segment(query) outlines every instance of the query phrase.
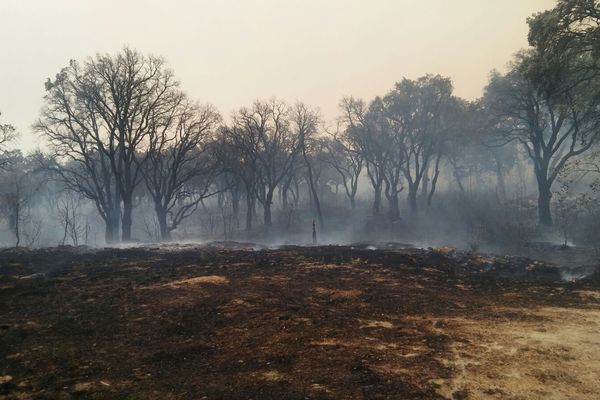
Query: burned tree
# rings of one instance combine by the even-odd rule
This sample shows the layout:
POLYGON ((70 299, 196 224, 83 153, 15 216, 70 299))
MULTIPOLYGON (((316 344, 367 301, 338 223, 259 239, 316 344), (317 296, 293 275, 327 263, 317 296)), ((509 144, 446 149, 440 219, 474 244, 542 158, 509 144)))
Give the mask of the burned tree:
POLYGON ((34 127, 38 133, 48 140, 53 155, 39 157, 40 164, 51 172, 51 178, 61 181, 67 188, 81 194, 92 201, 105 224, 105 239, 108 244, 119 240, 119 227, 121 208, 121 200, 116 184, 111 164, 115 162, 118 156, 118 150, 112 135, 105 125, 89 98, 83 78, 84 73, 76 62, 71 62, 69 66, 61 71, 54 80, 46 82, 45 104, 40 118, 34 127))
POLYGON ((169 115, 178 103, 180 95, 176 89, 179 84, 174 78, 172 72, 166 68, 164 60, 159 57, 145 56, 136 51, 126 48, 115 56, 99 55, 85 62, 83 85, 81 93, 99 118, 108 136, 108 146, 115 149, 115 156, 109 158, 116 186, 122 201, 122 240, 127 241, 131 239, 133 194, 136 187, 142 180, 141 169, 144 162, 138 158, 143 152, 149 133, 152 121, 163 115, 169 115))
POLYGON ((14 150, 5 155, 5 165, 0 171, 0 212, 7 221, 9 230, 14 234, 15 247, 20 247, 24 242, 26 246, 33 246, 41 235, 42 220, 33 216, 32 209, 37 195, 42 188, 44 181, 42 174, 36 171, 36 166, 32 157, 24 157, 19 150, 14 150))
POLYGON ((279 186, 279 190, 280 200, 283 211, 289 214, 292 210, 294 208, 298 207, 300 198, 300 183, 303 179, 303 172, 305 168, 304 156, 303 158, 298 158, 294 165, 290 170, 287 176, 284 178, 279 186))
POLYGON ((533 52, 523 53, 518 56, 509 72, 504 75, 496 73, 492 76, 485 95, 486 106, 496 117, 495 129, 499 133, 498 142, 517 142, 522 146, 533 165, 538 187, 538 204, 539 222, 543 225, 552 225, 551 207, 552 186, 561 171, 569 160, 586 152, 597 142, 600 124, 598 117, 597 108, 600 103, 600 84, 595 73, 586 68, 580 70, 572 63, 559 65, 551 76, 547 74, 539 75, 540 64, 544 61, 533 52))
POLYGON ((326 152, 326 161, 340 176, 345 192, 350 204, 350 208, 354 210, 356 206, 356 196, 358 189, 358 182, 363 166, 363 157, 360 149, 355 147, 357 145, 349 138, 346 132, 332 134, 329 140, 324 141, 326 152))
POLYGON ((220 115, 213 107, 196 105, 181 97, 180 103, 168 114, 155 114, 149 117, 148 132, 148 149, 140 168, 146 187, 153 201, 162 240, 169 240, 172 232, 181 222, 195 211, 202 200, 211 195, 209 191, 216 174, 216 165, 210 150, 214 131, 220 120, 220 115))
POLYGON ((417 194, 432 161, 435 165, 435 169, 439 176, 439 164, 442 153, 442 143, 444 134, 443 115, 452 99, 452 85, 450 79, 439 76, 427 75, 414 81, 406 79, 396 84, 395 88, 384 97, 385 116, 388 120, 393 139, 394 147, 398 149, 399 155, 393 157, 396 161, 401 158, 401 167, 408 186, 408 198, 411 211, 414 216, 418 212, 417 194))
MULTIPOLYGON (((303 139, 301 131, 295 131, 291 128, 290 115, 291 111, 288 105, 276 98, 265 102, 257 101, 249 108, 243 108, 234 114, 231 126, 227 128, 231 141, 240 157, 249 166, 251 177, 256 179, 257 184, 254 193, 263 206, 263 212, 264 224, 267 229, 272 226, 271 208, 276 188, 293 167, 297 159, 301 155, 303 139)), ((251 185, 251 178, 247 182, 251 185)))
POLYGON ((495 188, 497 200, 502 203, 509 199, 505 176, 518 162, 519 151, 517 142, 503 143, 498 143, 497 138, 500 133, 495 130, 494 117, 480 100, 472 103, 463 102, 455 112, 451 114, 451 125, 454 129, 446 145, 448 149, 448 158, 455 170, 459 168, 470 171, 477 171, 481 173, 490 173, 495 176, 496 188, 495 188))
POLYGON ((73 61, 57 75, 55 80, 46 82, 45 110, 35 128, 49 140, 57 155, 55 169, 71 187, 99 204, 97 208, 108 225, 106 237, 108 241, 118 240, 117 229, 121 218, 122 240, 131 240, 133 197, 134 189, 142 181, 141 170, 144 160, 138 159, 144 151, 152 118, 169 114, 176 105, 179 94, 175 89, 179 86, 161 58, 143 55, 127 48, 115 55, 98 55, 85 61, 82 65, 73 61), (68 162, 72 167, 63 167, 68 162))
POLYGON ((309 154, 315 152, 314 149, 319 143, 315 136, 317 132, 317 125, 319 121, 319 117, 317 112, 312 110, 302 103, 297 103, 293 108, 291 116, 293 135, 299 138, 302 155, 307 173, 307 181, 311 194, 312 200, 316 210, 320 229, 324 231, 324 220, 317 188, 317 184, 314 169, 314 163, 309 154))
POLYGON ((241 184, 243 190, 246 203, 246 208, 245 229, 248 233, 252 228, 256 205, 256 194, 258 186, 258 180, 256 151, 247 151, 254 148, 253 136, 240 134, 242 130, 241 126, 235 124, 230 127, 224 126, 219 131, 218 136, 218 140, 214 148, 216 157, 220 171, 225 175, 231 175, 236 177, 241 184))
POLYGON ((78 245, 81 237, 84 236, 89 227, 84 224, 80 221, 80 217, 81 199, 78 194, 75 194, 71 191, 65 191, 56 203, 56 218, 62 228, 62 237, 60 243, 61 245, 65 245, 68 238, 74 246, 78 245))
POLYGON ((387 117, 386 104, 382 98, 378 97, 371 102, 370 109, 371 118, 375 121, 379 134, 380 140, 384 149, 383 180, 385 184, 384 193, 388 203, 390 221, 398 221, 400 218, 399 203, 399 193, 403 191, 404 187, 402 184, 404 167, 406 163, 406 156, 405 156, 402 127, 387 117))
POLYGON ((344 98, 340 104, 342 112, 341 120, 345 127, 345 131, 348 138, 356 148, 360 149, 361 154, 366 166, 367 174, 371 183, 374 192, 373 209, 373 215, 379 215, 381 208, 381 200, 386 164, 388 157, 387 152, 389 148, 388 143, 389 137, 383 134, 377 125, 373 115, 364 101, 350 97, 351 98, 344 98))

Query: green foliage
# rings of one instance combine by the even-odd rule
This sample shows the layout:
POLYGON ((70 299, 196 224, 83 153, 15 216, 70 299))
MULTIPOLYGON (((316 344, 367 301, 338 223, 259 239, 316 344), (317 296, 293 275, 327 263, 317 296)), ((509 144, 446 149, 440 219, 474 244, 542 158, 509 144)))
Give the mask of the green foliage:
POLYGON ((539 51, 558 59, 566 60, 568 55, 590 53, 596 59, 600 53, 600 3, 595 0, 559 0, 553 9, 537 14, 528 19, 530 29, 528 38, 531 45, 539 51))

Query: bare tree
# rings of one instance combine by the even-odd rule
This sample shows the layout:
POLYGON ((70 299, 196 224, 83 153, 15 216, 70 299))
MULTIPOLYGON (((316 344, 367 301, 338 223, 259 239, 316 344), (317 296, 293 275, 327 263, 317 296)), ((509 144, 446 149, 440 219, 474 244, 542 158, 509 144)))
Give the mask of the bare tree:
POLYGON ((386 163, 388 159, 387 152, 389 148, 389 137, 383 134, 376 120, 363 100, 348 97, 343 99, 340 104, 342 112, 341 121, 345 127, 345 133, 353 148, 360 149, 361 154, 366 166, 367 174, 371 183, 374 192, 373 209, 373 215, 379 215, 381 208, 381 199, 385 173, 386 163))
POLYGON ((316 185, 317 185, 314 172, 314 164, 309 155, 311 148, 320 143, 316 137, 319 120, 319 114, 314 110, 312 110, 303 103, 296 103, 291 112, 291 116, 293 135, 299 138, 302 155, 307 171, 307 180, 311 193, 312 200, 316 210, 320 229, 324 231, 324 220, 319 197, 316 185))
POLYGON ((283 211, 289 215, 293 208, 298 207, 300 195, 299 191, 300 183, 304 178, 304 174, 306 167, 304 157, 297 159, 294 165, 290 170, 287 176, 282 181, 279 187, 280 199, 283 211))
POLYGON ((38 160, 42 166, 52 172, 51 179, 59 180, 69 189, 79 193, 92 201, 105 224, 105 239, 108 244, 118 240, 118 233, 121 205, 120 197, 116 185, 111 164, 117 157, 117 148, 110 134, 102 123, 100 117, 85 93, 86 87, 82 80, 83 72, 77 63, 72 61, 69 66, 61 71, 53 81, 47 80, 46 85, 45 105, 41 117, 33 128, 48 140, 52 153, 48 156, 39 153, 38 160))
POLYGON ((356 147, 356 143, 349 138, 347 132, 336 132, 331 135, 331 139, 323 142, 327 151, 327 155, 326 159, 329 165, 338 173, 341 178, 345 193, 349 201, 351 209, 354 210, 356 205, 356 196, 358 189, 358 184, 363 165, 363 156, 359 148, 356 147))
POLYGON ((149 140, 148 150, 140 170, 150 195, 153 200, 162 240, 169 240, 173 230, 196 210, 201 200, 211 195, 209 191, 216 172, 214 159, 209 151, 213 133, 220 120, 220 114, 211 106, 200 106, 184 100, 167 115, 163 114, 154 115, 149 118, 148 130, 149 140))
POLYGON ((40 218, 35 218, 32 212, 32 206, 38 193, 42 187, 44 180, 40 174, 35 172, 34 164, 31 158, 27 158, 22 155, 19 150, 10 152, 7 156, 8 160, 2 171, 0 187, 0 210, 2 214, 8 221, 8 225, 15 238, 15 247, 19 247, 24 241, 27 247, 34 245, 38 239, 41 231, 42 224, 40 218))
POLYGON ((246 203, 245 231, 251 231, 255 211, 256 195, 258 184, 258 176, 256 155, 256 151, 247 151, 248 148, 253 148, 252 137, 238 134, 240 127, 224 127, 219 131, 218 142, 214 148, 220 171, 226 176, 230 175, 238 178, 231 181, 234 185, 229 186, 230 188, 241 185, 243 187, 238 190, 243 190, 246 203))
POLYGON ((370 109, 371 118, 375 121, 378 128, 381 145, 385 150, 382 152, 384 161, 382 170, 383 174, 383 179, 385 186, 384 193, 388 203, 390 221, 397 221, 400 219, 399 202, 399 193, 403 191, 404 187, 402 183, 407 157, 406 158, 405 144, 404 127, 388 117, 388 112, 384 99, 377 97, 371 102, 370 109))
POLYGON ((133 196, 135 188, 142 181, 141 170, 144 163, 137 158, 142 154, 151 128, 151 124, 162 116, 171 114, 173 109, 180 103, 181 94, 176 89, 179 85, 170 70, 166 68, 163 58, 151 56, 145 56, 136 51, 127 48, 114 56, 101 54, 86 62, 85 89, 82 93, 96 112, 109 135, 108 140, 110 147, 116 146, 116 157, 109 158, 116 185, 123 204, 122 219, 122 240, 127 241, 131 239, 133 196))
POLYGON ((118 240, 118 224, 121 217, 122 240, 131 240, 133 192, 142 179, 141 170, 144 161, 138 159, 144 152, 151 120, 170 113, 177 105, 180 94, 176 89, 179 83, 174 80, 172 72, 166 68, 163 58, 143 55, 133 50, 126 48, 115 55, 99 55, 88 59, 81 65, 73 61, 57 75, 55 80, 46 82, 45 106, 41 118, 35 126, 38 132, 48 138, 55 154, 52 168, 69 187, 82 193, 96 203, 99 212, 107 225, 106 241, 118 240))
POLYGON ((216 143, 213 147, 215 151, 213 155, 218 165, 218 176, 215 180, 215 185, 216 189, 219 193, 218 200, 219 207, 223 215, 223 211, 227 211, 227 216, 231 226, 230 233, 239 228, 239 221, 240 203, 242 195, 242 182, 239 176, 231 172, 227 169, 221 169, 220 160, 218 160, 219 154, 218 146, 216 143), (225 201, 229 204, 226 210, 221 207, 225 201))
POLYGON ((60 245, 65 245, 68 237, 75 247, 79 244, 80 237, 85 235, 86 226, 81 223, 79 211, 81 206, 80 198, 75 195, 72 192, 68 191, 63 193, 56 205, 57 212, 56 217, 63 229, 63 234, 60 245))
POLYGON ((161 234, 160 227, 157 220, 155 216, 147 217, 145 214, 143 218, 144 224, 144 230, 150 241, 154 242, 158 242, 162 239, 161 234))
MULTIPOLYGON (((263 206, 264 225, 268 230, 272 225, 271 208, 276 188, 293 167, 297 158, 301 155, 303 140, 303 131, 299 130, 295 131, 290 128, 290 107, 282 101, 274 99, 264 102, 258 101, 253 104, 251 108, 243 108, 234 114, 232 124, 229 128, 229 136, 239 155, 247 164, 256 176, 252 176, 258 184, 255 190, 255 195, 263 206)), ((248 178, 248 184, 252 184, 248 178)))

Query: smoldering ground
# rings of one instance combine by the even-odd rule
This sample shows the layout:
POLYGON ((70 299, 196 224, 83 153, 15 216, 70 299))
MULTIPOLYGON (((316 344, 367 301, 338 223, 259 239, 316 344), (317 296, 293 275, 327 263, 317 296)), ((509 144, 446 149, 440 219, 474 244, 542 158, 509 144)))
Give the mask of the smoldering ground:
POLYGON ((598 274, 565 283, 557 269, 542 262, 516 257, 486 257, 445 249, 413 249, 387 244, 388 249, 372 250, 368 246, 288 246, 277 249, 257 249, 255 245, 225 242, 206 246, 190 245, 99 250, 67 247, 44 250, 12 250, 4 253, 0 297, 5 310, 1 319, 2 351, 2 396, 7 399, 43 397, 114 398, 340 398, 481 398, 487 396, 506 398, 526 394, 532 397, 560 394, 592 399, 598 391, 596 375, 600 366, 594 350, 600 297, 598 274))

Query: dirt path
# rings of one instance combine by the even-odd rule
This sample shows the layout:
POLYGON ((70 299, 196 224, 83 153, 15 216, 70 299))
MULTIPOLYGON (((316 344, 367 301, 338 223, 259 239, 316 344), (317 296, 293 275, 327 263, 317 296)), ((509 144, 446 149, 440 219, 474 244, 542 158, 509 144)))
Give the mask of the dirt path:
POLYGON ((479 257, 418 250, 391 252, 342 247, 296 248, 257 251, 202 248, 81 251, 67 249, 5 253, 0 258, 0 399, 431 399, 599 399, 600 392, 600 292, 597 280, 567 284, 555 279, 560 275, 543 265, 525 260, 492 260, 479 257))

